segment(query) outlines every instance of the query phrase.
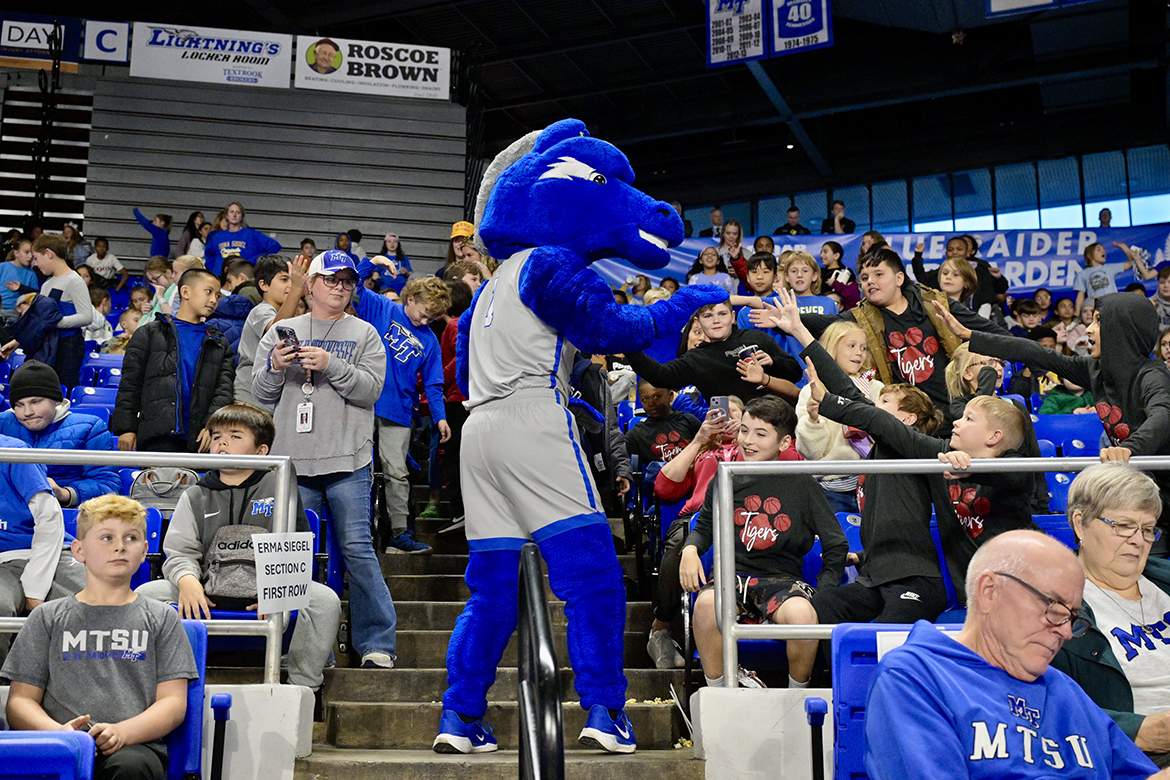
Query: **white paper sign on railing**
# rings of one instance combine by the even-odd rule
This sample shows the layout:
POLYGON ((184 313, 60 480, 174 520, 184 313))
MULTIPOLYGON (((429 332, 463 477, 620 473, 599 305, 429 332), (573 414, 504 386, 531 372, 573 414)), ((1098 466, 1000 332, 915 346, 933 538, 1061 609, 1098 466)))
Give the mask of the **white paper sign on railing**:
POLYGON ((258 613, 269 614, 305 608, 309 602, 309 589, 313 573, 313 534, 309 532, 258 534, 252 536, 255 555, 258 602, 258 613))

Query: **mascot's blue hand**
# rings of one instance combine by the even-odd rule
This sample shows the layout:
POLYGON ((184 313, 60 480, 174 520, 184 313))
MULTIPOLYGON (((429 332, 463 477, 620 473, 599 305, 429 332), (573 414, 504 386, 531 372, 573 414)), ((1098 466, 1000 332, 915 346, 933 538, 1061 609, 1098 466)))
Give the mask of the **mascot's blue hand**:
POLYGON ((567 399, 568 405, 574 416, 585 428, 589 433, 598 433, 602 431, 606 422, 604 416, 589 403, 582 398, 570 397, 567 399))
POLYGON ((695 311, 706 305, 727 301, 730 297, 726 290, 716 285, 690 285, 675 292, 669 299, 657 302, 643 309, 653 317, 656 338, 663 338, 667 336, 677 336, 695 311))

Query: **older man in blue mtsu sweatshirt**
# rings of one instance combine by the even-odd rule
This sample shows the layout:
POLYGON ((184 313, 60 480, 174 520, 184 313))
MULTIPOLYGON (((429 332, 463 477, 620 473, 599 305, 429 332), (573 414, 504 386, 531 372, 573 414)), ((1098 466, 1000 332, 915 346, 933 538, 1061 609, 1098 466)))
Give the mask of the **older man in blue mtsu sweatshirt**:
POLYGON ((967 575, 968 616, 961 632, 953 640, 925 621, 916 623, 906 643, 881 659, 867 702, 865 766, 871 780, 902 780, 906 778, 1075 778, 1124 779, 1170 778, 1170 768, 1161 772, 1121 729, 1069 677, 1048 665, 1065 641, 1089 628, 1080 614, 1084 576, 1077 558, 1057 540, 1032 530, 1006 531, 985 543, 972 558, 967 575))

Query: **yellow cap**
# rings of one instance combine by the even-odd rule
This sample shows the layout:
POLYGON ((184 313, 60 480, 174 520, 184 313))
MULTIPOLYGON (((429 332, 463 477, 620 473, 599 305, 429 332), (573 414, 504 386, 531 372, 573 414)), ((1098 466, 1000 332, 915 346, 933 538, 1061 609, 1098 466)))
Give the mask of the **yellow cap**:
POLYGON ((469 237, 474 235, 475 228, 472 223, 465 221, 453 223, 451 237, 453 239, 457 237, 467 236, 469 237))

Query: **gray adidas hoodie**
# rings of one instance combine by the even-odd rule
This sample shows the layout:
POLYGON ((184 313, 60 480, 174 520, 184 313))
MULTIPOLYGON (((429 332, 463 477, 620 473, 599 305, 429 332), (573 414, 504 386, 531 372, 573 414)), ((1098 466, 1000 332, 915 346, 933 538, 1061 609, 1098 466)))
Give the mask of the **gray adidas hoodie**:
MULTIPOLYGON (((273 530, 272 517, 276 487, 276 473, 268 470, 256 471, 240 485, 227 485, 221 481, 218 470, 212 470, 202 477, 197 484, 184 492, 180 497, 163 542, 163 550, 166 555, 163 570, 164 577, 177 586, 183 575, 192 574, 204 582, 207 574, 206 558, 209 544, 219 529, 230 524, 253 525, 273 530)), ((310 528, 298 492, 296 510, 296 531, 317 530, 310 528)))

